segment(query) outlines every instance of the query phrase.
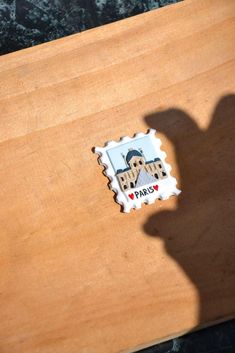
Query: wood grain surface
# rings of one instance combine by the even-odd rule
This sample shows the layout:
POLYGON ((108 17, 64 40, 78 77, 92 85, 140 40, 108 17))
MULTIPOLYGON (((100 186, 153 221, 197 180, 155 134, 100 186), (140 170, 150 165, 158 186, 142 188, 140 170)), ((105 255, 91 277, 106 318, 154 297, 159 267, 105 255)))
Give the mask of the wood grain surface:
POLYGON ((0 57, 0 197, 0 353, 106 353, 130 351, 235 316, 235 241, 234 196, 235 70, 235 0, 187 0, 181 3, 46 44, 0 57), (158 202, 127 214, 121 213, 94 154, 91 148, 139 131, 146 132, 148 128, 157 128, 173 170, 172 174, 178 178, 182 193, 180 197, 158 202))

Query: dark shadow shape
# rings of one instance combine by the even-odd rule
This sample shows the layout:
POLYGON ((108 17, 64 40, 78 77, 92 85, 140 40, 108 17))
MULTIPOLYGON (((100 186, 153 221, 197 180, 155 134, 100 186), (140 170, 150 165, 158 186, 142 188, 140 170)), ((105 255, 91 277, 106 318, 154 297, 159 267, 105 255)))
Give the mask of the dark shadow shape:
POLYGON ((150 115, 145 118, 148 125, 167 136, 175 147, 176 160, 179 168, 182 194, 178 198, 177 210, 158 212, 152 215, 144 225, 144 229, 147 234, 156 237, 160 237, 164 242, 166 251, 181 267, 197 289, 200 298, 199 325, 208 323, 215 320, 219 321, 235 313, 235 179, 235 165, 234 161, 235 153, 235 95, 228 95, 220 100, 214 112, 210 125, 206 131, 202 131, 189 116, 179 109, 172 109, 150 115), (221 317, 214 317, 218 306, 221 317), (234 298, 233 305, 230 298, 234 298))

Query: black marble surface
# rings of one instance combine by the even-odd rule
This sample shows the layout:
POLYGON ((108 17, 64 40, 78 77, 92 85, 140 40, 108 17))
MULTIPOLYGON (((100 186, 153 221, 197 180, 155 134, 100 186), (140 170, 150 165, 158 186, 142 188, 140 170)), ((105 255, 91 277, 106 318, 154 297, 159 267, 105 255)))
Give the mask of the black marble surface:
POLYGON ((149 348, 141 350, 137 353, 235 353, 235 319, 206 329, 189 334, 149 348))
POLYGON ((62 37, 115 21, 170 4, 181 0, 0 0, 0 54, 4 54, 62 37))
MULTIPOLYGON (((0 0, 0 54, 4 54, 45 42, 79 32, 111 22, 174 3, 181 0, 0 0)), ((143 350, 138 353, 235 353, 235 320, 193 333, 184 336, 143 350)))

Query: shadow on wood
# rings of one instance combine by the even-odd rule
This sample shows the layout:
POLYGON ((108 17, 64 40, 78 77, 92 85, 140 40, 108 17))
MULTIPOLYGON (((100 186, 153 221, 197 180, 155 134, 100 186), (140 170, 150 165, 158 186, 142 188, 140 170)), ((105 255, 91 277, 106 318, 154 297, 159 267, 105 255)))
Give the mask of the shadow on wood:
POLYGON ((143 226, 145 231, 149 235, 161 238, 164 242, 167 253, 179 264, 197 289, 200 300, 198 322, 208 323, 215 320, 215 314, 219 306, 220 317, 216 318, 219 321, 235 313, 235 303, 231 309, 231 298, 235 296, 235 217, 234 213, 235 207, 235 185, 234 181, 235 171, 235 95, 228 95, 221 99, 214 112, 210 125, 206 131, 202 131, 190 117, 181 110, 173 109, 155 113, 146 117, 146 121, 149 126, 165 134, 173 144, 180 173, 182 195, 178 197, 178 206, 176 211, 163 211, 152 215, 143 226))

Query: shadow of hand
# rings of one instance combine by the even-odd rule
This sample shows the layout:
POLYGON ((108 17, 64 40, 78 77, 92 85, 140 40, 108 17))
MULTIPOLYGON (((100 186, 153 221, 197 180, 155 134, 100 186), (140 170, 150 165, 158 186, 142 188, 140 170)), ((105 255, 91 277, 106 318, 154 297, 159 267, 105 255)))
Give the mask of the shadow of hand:
POLYGON ((181 110, 173 109, 150 115, 145 118, 148 126, 165 134, 174 145, 181 178, 181 187, 182 193, 178 199, 178 207, 176 211, 166 211, 154 214, 148 219, 144 226, 145 232, 149 235, 163 238, 167 253, 174 258, 197 288, 200 298, 200 306, 199 321, 204 323, 221 317, 214 317, 219 311, 219 316, 224 317, 235 312, 235 217, 234 213, 235 207, 235 189, 233 180, 235 173, 234 157, 235 153, 235 95, 230 95, 221 99, 216 108, 209 127, 206 131, 200 130, 193 120, 181 110))

